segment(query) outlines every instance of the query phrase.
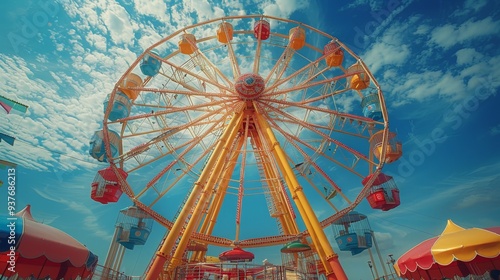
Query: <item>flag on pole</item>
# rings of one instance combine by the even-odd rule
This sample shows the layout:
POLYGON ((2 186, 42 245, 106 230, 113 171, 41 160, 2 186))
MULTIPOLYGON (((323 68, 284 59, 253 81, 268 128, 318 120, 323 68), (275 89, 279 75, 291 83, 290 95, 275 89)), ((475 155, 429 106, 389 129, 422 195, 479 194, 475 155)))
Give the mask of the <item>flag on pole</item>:
POLYGON ((0 143, 2 140, 6 142, 12 146, 14 145, 15 137, 10 136, 3 133, 0 133, 0 143))

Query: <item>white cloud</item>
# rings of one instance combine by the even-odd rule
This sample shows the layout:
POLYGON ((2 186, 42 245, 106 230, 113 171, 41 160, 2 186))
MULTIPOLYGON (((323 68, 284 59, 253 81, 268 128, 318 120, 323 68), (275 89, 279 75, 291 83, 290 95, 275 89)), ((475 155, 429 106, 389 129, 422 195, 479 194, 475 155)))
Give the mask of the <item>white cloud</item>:
POLYGON ((182 3, 178 3, 170 7, 171 17, 172 26, 176 29, 180 29, 182 27, 186 27, 191 25, 195 23, 195 18, 191 16, 185 16, 190 12, 191 7, 189 4, 187 8, 186 9, 182 3))
POLYGON ((424 35, 429 33, 429 30, 432 28, 428 25, 424 24, 420 25, 419 25, 417 29, 414 33, 414 35, 424 35))
POLYGON ((472 9, 476 12, 486 5, 488 1, 486 0, 466 0, 464 6, 464 8, 468 9, 466 8, 472 9))
POLYGON ((349 8, 355 8, 360 6, 364 6, 368 5, 369 6, 371 10, 376 10, 381 9, 382 5, 381 1, 375 0, 354 0, 346 7, 349 8))
POLYGON ((460 42, 465 44, 471 40, 494 33, 490 26, 482 31, 474 34, 474 29, 481 28, 485 25, 500 25, 500 21, 493 22, 491 18, 486 18, 482 20, 470 20, 460 25, 449 24, 432 29, 426 19, 419 17, 412 17, 403 22, 393 22, 376 40, 365 54, 361 55, 371 71, 378 80, 386 94, 390 96, 388 100, 390 106, 401 106, 415 101, 426 102, 436 97, 445 102, 453 102, 469 96, 477 90, 486 88, 493 91, 500 86, 500 81, 496 78, 500 74, 500 70, 496 65, 500 60, 500 56, 490 56, 487 46, 466 47, 455 51, 455 61, 448 52, 448 48, 460 42), (441 67, 429 64, 433 61, 447 67, 441 67), (399 69, 407 69, 406 74, 400 72, 399 69), (444 37, 449 37, 450 41, 446 41, 444 37), (428 44, 429 40, 435 44, 428 44))
POLYGON ((477 62, 473 64, 467 65, 467 67, 460 70, 460 77, 467 81, 467 91, 474 92, 478 89, 484 90, 488 90, 494 93, 496 92, 500 86, 500 69, 497 65, 500 63, 500 54, 494 57, 490 57, 486 56, 481 62, 477 62))
POLYGON ((462 16, 472 12, 472 13, 476 13, 480 10, 485 6, 487 5, 488 1, 489 0, 466 0, 464 4, 462 9, 458 9, 451 15, 456 16, 462 16))
POLYGON ((438 71, 426 71, 415 73, 409 73, 400 78, 403 83, 395 85, 392 89, 392 95, 397 98, 396 105, 401 105, 414 100, 422 102, 430 100, 430 98, 437 97, 444 98, 449 101, 456 100, 464 96, 466 87, 463 80, 449 72, 438 71))
POLYGON ((214 13, 212 9, 211 4, 206 0, 197 0, 194 5, 192 0, 191 2, 192 8, 194 10, 195 10, 198 16, 199 20, 205 21, 214 17, 214 13))
POLYGON ((498 30, 500 29, 500 21, 498 20, 494 21, 492 17, 488 17, 481 20, 477 20, 471 19, 466 22, 459 25, 449 24, 437 27, 431 32, 431 42, 441 47, 446 49, 458 44, 462 44, 474 39, 478 39, 485 36, 490 35, 498 34, 498 30))
POLYGON ((135 29, 132 23, 130 16, 125 9, 121 6, 116 4, 107 8, 101 15, 111 37, 112 41, 116 44, 124 44, 128 45, 133 44, 134 40, 134 33, 135 29))
POLYGON ((169 15, 166 3, 162 0, 135 0, 134 3, 134 7, 135 9, 139 14, 151 16, 155 17, 158 20, 162 22, 167 22, 169 19, 168 15, 169 15))
POLYGON ((494 136, 496 135, 500 135, 500 124, 498 125, 497 125, 491 128, 490 130, 490 134, 494 136))
POLYGON ((309 5, 308 1, 302 0, 281 0, 271 1, 267 0, 260 3, 259 6, 262 10, 265 15, 275 16, 282 18, 289 18, 292 13, 298 10, 300 10, 308 7, 309 5))
POLYGON ((90 30, 87 34, 86 38, 87 42, 88 42, 98 50, 101 51, 106 51, 107 40, 106 37, 103 36, 99 34, 96 34, 91 31, 90 30))
POLYGON ((141 31, 140 36, 141 36, 138 41, 138 43, 141 47, 141 50, 144 50, 148 48, 155 43, 156 43, 162 39, 162 36, 153 27, 147 26, 141 26, 141 31))
POLYGON ((408 60, 411 53, 409 46, 396 41, 393 41, 394 37, 388 39, 388 41, 383 40, 387 38, 385 38, 380 41, 376 42, 364 56, 364 59, 372 73, 375 73, 380 70, 385 66, 395 67, 403 65, 408 60))
POLYGON ((246 14, 245 12, 245 8, 242 2, 243 1, 233 0, 223 0, 222 2, 222 6, 225 7, 227 7, 229 10, 229 14, 227 15, 242 15, 246 14))
POLYGON ((457 63, 458 65, 467 64, 465 65, 476 63, 483 59, 483 55, 472 48, 465 48, 456 52, 455 54, 457 57, 457 63))

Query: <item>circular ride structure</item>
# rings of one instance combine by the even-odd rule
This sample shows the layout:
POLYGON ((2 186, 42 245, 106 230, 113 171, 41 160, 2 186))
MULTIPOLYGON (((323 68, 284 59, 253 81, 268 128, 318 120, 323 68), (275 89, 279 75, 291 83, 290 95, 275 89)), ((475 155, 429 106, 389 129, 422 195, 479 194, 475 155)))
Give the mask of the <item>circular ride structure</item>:
MULTIPOLYGON (((233 248, 242 251, 257 247, 280 246, 299 241, 311 249, 306 257, 314 260, 318 271, 329 279, 347 279, 324 229, 358 205, 367 195, 385 163, 396 160, 402 153, 388 129, 388 117, 382 92, 377 82, 360 58, 335 37, 300 22, 268 16, 252 15, 219 18, 183 28, 167 36, 144 51, 119 80, 105 103, 103 129, 99 132, 105 152, 101 149, 98 160, 109 162, 116 182, 133 203, 168 229, 146 272, 146 279, 172 278, 176 268, 189 264, 206 262, 210 250, 233 248)), ((281 252, 298 253, 290 249, 281 252)))

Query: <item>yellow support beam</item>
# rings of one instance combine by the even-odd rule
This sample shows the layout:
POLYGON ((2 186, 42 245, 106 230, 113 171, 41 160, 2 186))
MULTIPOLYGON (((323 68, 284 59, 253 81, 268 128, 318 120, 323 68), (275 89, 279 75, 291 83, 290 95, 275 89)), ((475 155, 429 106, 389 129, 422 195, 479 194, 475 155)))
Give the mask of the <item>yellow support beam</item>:
POLYGON ((262 132, 266 134, 266 140, 269 141, 268 146, 271 147, 271 151, 275 158, 292 194, 292 197, 309 232, 313 243, 317 249, 320 258, 325 268, 327 276, 329 280, 346 280, 348 279, 338 260, 338 256, 333 250, 323 230, 298 181, 292 169, 287 160, 285 153, 281 147, 268 123, 262 115, 256 109, 255 118, 262 132))
POLYGON ((262 143, 261 137, 264 137, 264 135, 259 134, 257 129, 251 134, 255 144, 255 150, 260 156, 266 178, 267 183, 269 184, 269 188, 271 192, 270 195, 273 201, 273 203, 276 207, 277 211, 281 211, 282 215, 279 216, 279 220, 283 228, 283 234, 290 235, 297 235, 300 231, 296 222, 293 218, 292 214, 286 204, 286 196, 283 192, 281 187, 281 183, 279 179, 279 174, 275 167, 271 162, 270 155, 265 152, 269 149, 269 147, 265 147, 262 143))
MULTIPOLYGON (((223 147, 219 153, 215 151, 210 157, 203 171, 207 170, 210 174, 208 179, 205 184, 197 202, 190 218, 183 234, 182 235, 175 251, 169 267, 172 270, 180 264, 183 255, 192 234, 200 224, 202 215, 206 208, 207 203, 214 191, 216 183, 219 179, 224 166, 228 164, 227 159, 239 130, 243 119, 241 113, 239 117, 235 116, 237 120, 235 123, 230 123, 226 129, 229 133, 228 138, 220 141, 224 143, 223 147), (215 161, 211 160, 215 157, 215 161)), ((187 208, 185 207, 182 211, 190 211, 191 207, 187 208)))
MULTIPOLYGON (((170 231, 168 232, 164 242, 159 250, 158 250, 150 268, 145 276, 145 280, 156 280, 162 272, 168 256, 173 248, 185 225, 191 210, 203 195, 207 196, 204 188, 213 181, 211 177, 215 168, 220 168, 224 161, 224 157, 227 153, 228 149, 228 145, 231 145, 241 124, 243 114, 239 110, 234 116, 229 123, 214 150, 211 156, 207 162, 199 178, 195 183, 192 191, 177 219, 174 223, 170 231)), ((186 228, 183 237, 187 237, 185 241, 181 239, 183 248, 179 248, 182 244, 178 244, 178 249, 184 250, 189 240, 188 228, 186 228)), ((171 261, 171 265, 175 265, 181 259, 174 259, 180 255, 176 253, 171 261)), ((194 225, 188 223, 189 230, 193 229, 194 225)))
MULTIPOLYGON (((232 174, 237 163, 237 159, 242 146, 244 141, 243 137, 240 137, 237 144, 234 148, 230 157, 229 161, 229 165, 225 169, 221 175, 220 183, 217 189, 213 194, 213 198, 207 212, 207 215, 200 228, 200 232, 207 235, 211 235, 214 228, 222 205, 227 191, 232 174)), ((201 261, 203 256, 204 256, 205 252, 196 252, 191 259, 193 261, 201 261)))

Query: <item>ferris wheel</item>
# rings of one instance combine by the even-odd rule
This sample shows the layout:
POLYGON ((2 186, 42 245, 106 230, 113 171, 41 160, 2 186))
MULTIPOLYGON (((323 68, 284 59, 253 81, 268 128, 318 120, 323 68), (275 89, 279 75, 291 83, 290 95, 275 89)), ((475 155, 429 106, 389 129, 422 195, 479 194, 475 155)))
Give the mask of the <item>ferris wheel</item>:
MULTIPOLYGON (((219 18, 183 28, 167 36, 144 51, 118 81, 105 103, 103 129, 95 133, 90 153, 100 161, 109 162, 110 166, 98 175, 116 183, 108 189, 93 188, 93 195, 103 203, 116 201, 122 191, 141 209, 168 229, 147 271, 146 279, 156 279, 160 273, 168 273, 180 265, 207 260, 207 248, 218 247, 244 249, 287 244, 298 240, 309 245, 323 272, 330 279, 347 279, 325 233, 324 229, 352 210, 376 187, 388 182, 390 178, 380 173, 384 164, 397 160, 401 154, 401 146, 389 130, 388 117, 383 94, 378 83, 359 57, 337 38, 300 22, 268 16, 252 15, 219 18)), ((381 209, 387 210, 400 204, 398 196, 396 201, 375 201, 381 209)))

